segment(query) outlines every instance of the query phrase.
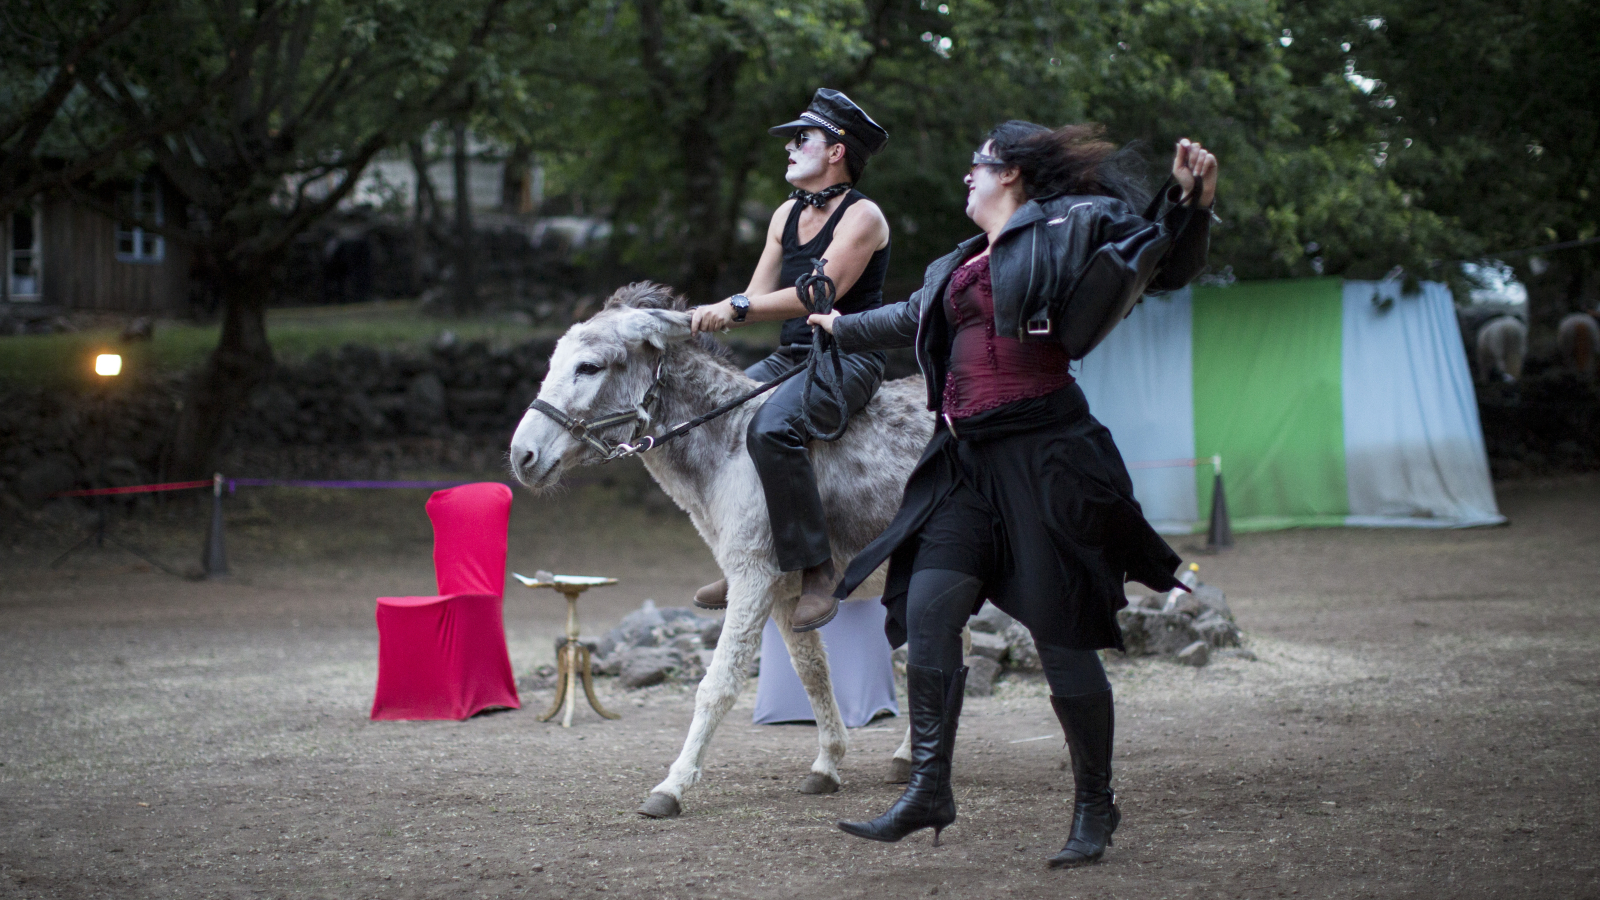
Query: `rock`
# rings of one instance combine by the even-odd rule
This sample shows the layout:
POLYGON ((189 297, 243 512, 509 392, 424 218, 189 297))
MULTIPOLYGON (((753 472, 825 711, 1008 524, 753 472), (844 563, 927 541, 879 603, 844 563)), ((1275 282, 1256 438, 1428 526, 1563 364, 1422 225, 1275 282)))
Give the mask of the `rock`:
POLYGON ((1258 661, 1258 656, 1250 650, 1242 647, 1233 648, 1218 650, 1213 655, 1218 659, 1238 659, 1248 661, 1258 661))
POLYGON ((636 689, 662 683, 683 669, 683 661, 679 653, 670 648, 648 647, 637 647, 622 651, 619 675, 621 682, 627 688, 636 689))
POLYGON ((655 607, 653 601, 647 600, 640 609, 624 617, 617 627, 607 634, 621 647, 653 647, 658 645, 665 631, 666 621, 662 614, 655 607))
POLYGON ((970 629, 973 633, 979 633, 1000 634, 1016 620, 990 603, 985 603, 978 613, 971 617, 968 624, 970 629))
POLYGON ((1002 664, 1009 649, 1009 644, 1005 638, 999 635, 973 631, 971 635, 971 655, 988 659, 1002 664))
POLYGON ((1008 647, 1007 656, 1009 668, 1024 671, 1043 671, 1043 666, 1031 634, 1023 624, 1013 620, 1001 635, 1006 640, 1008 647))
POLYGON ((1203 638, 1195 628, 1189 617, 1179 613, 1129 607, 1118 612, 1117 619, 1122 632, 1127 653, 1131 656, 1150 655, 1170 655, 1203 638))
POLYGON ((1198 668, 1207 665, 1209 661, 1209 647, 1205 641, 1201 640, 1192 643, 1182 649, 1175 655, 1176 661, 1184 665, 1198 668))
POLYGON ((963 663, 968 669, 965 687, 965 695, 971 697, 992 696, 994 689, 994 684, 1001 670, 1000 664, 996 661, 986 657, 974 655, 966 657, 963 663))
POLYGON ((690 632, 675 636, 665 646, 676 651, 686 659, 693 657, 698 658, 698 652, 703 646, 698 632, 690 632))
POLYGON ((1138 594, 1127 594, 1126 598, 1130 608, 1160 609, 1165 604, 1165 595, 1138 594))
POLYGON ((554 687, 558 670, 555 666, 546 664, 538 666, 517 680, 517 686, 519 690, 542 690, 554 687))
POLYGON ((1195 629, 1211 648, 1238 647, 1241 642, 1241 632, 1235 624, 1214 610, 1208 610, 1193 622, 1195 629))
POLYGON ((1218 613, 1230 622, 1234 621, 1234 617, 1226 601, 1224 592, 1219 588, 1203 583, 1198 583, 1194 589, 1193 595, 1204 609, 1218 613))
POLYGON ((706 619, 700 633, 701 644, 706 648, 713 649, 717 646, 723 626, 724 619, 719 617, 706 619))
POLYGON ((1194 597, 1192 593, 1177 592, 1177 596, 1168 598, 1167 602, 1161 610, 1168 613, 1177 613, 1192 618, 1196 617, 1202 612, 1203 607, 1199 600, 1194 597))
POLYGON ((443 421, 446 413, 446 395, 444 386, 439 376, 432 371, 420 373, 412 379, 407 386, 405 411, 408 425, 411 429, 425 431, 427 427, 443 421))

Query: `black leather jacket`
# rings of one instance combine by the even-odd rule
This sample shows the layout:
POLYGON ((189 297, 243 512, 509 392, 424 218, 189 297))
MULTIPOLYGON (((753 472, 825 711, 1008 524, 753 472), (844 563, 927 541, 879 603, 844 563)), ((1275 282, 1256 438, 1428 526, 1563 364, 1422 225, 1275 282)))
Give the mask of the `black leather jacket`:
MULTIPOLYGON (((1098 247, 1152 224, 1120 200, 1103 196, 1062 196, 1026 202, 1008 221, 991 250, 990 274, 995 306, 995 333, 1024 340, 1056 340, 1050 333, 1030 333, 1026 323, 1038 317, 1063 284, 1071 284, 1098 247)), ((832 332, 841 350, 855 352, 912 346, 927 384, 929 409, 940 409, 950 343, 942 302, 948 280, 956 268, 986 247, 987 236, 979 233, 927 267, 923 284, 908 300, 837 319, 832 332)), ((1160 218, 1168 229, 1179 229, 1147 290, 1172 291, 1186 285, 1204 269, 1209 243, 1209 210, 1191 214, 1175 205, 1160 218)))

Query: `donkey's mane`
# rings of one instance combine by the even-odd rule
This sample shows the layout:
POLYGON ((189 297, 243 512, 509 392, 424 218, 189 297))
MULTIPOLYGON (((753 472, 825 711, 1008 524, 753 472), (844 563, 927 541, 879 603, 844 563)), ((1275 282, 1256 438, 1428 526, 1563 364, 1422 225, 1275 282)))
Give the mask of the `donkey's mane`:
MULTIPOLYGON (((617 289, 605 302, 599 315, 617 308, 654 309, 682 312, 688 311, 687 299, 668 286, 650 281, 641 281, 629 284, 617 289)), ((731 368, 737 368, 731 360, 732 350, 705 332, 698 332, 685 345, 700 351, 731 368)))

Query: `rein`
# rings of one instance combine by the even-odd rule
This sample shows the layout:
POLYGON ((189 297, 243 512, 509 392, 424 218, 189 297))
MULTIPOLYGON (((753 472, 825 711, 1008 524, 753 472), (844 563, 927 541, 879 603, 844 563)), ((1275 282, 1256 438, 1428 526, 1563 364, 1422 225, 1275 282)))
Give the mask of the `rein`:
MULTIPOLYGON (((572 416, 540 399, 534 399, 527 409, 539 411, 553 420, 575 438, 587 444, 599 454, 601 463, 633 456, 653 449, 733 410, 804 371, 811 373, 803 395, 803 404, 809 410, 811 385, 820 384, 824 395, 837 404, 841 413, 840 429, 830 435, 818 435, 811 426, 809 414, 805 419, 806 430, 819 440, 832 441, 841 436, 847 425, 843 395, 843 376, 838 347, 827 333, 817 326, 813 326, 813 345, 807 361, 795 365, 775 378, 712 410, 674 426, 658 436, 645 433, 655 424, 655 408, 659 403, 665 352, 656 365, 651 383, 637 405, 633 409, 616 411, 590 419, 572 416), (627 441, 614 441, 600 436, 597 432, 633 422, 634 429, 627 441), (832 385, 822 376, 821 361, 830 351, 835 374, 832 385)), ((801 276, 796 285, 801 301, 811 313, 831 313, 836 290, 833 280, 824 274, 826 259, 813 259, 814 273, 801 276)))

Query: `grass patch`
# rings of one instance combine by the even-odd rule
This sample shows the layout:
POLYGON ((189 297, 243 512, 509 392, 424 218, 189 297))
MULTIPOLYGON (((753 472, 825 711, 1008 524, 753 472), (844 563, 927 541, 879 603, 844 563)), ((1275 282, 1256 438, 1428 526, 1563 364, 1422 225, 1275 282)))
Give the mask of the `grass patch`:
MULTIPOLYGON (((494 347, 512 346, 542 335, 553 336, 564 330, 486 318, 445 319, 421 314, 416 300, 377 302, 344 306, 270 309, 267 314, 268 335, 279 361, 298 362, 317 352, 354 344, 399 351, 419 351, 432 344, 444 330, 453 331, 461 341, 487 340, 494 347)), ((120 341, 120 328, 102 328, 73 333, 0 337, 0 383, 51 386, 93 380, 93 357, 99 353, 114 352, 124 356, 124 373, 173 374, 199 365, 216 345, 220 326, 164 321, 158 323, 151 341, 125 344, 120 341)))

